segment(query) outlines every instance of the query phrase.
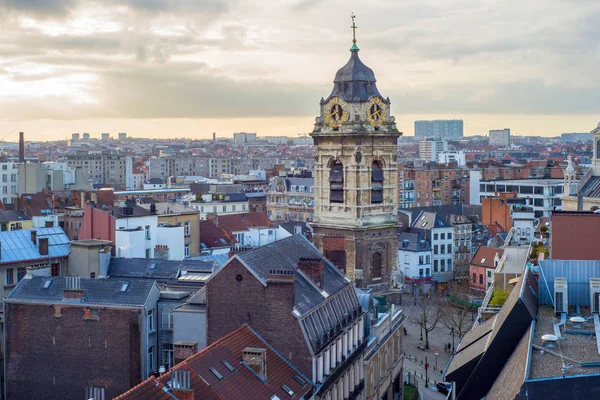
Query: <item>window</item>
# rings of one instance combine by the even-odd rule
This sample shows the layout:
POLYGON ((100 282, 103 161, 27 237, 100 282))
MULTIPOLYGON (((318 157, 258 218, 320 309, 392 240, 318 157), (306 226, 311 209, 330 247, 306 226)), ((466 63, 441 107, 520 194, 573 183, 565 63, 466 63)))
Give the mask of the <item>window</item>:
POLYGON ((452 253, 452 244, 448 244, 447 247, 447 252, 448 254, 452 253))
POLYGON ((150 227, 151 226, 147 225, 145 227, 145 236, 146 240, 150 240, 151 239, 150 234, 150 227))
POLYGON ((480 274, 479 277, 479 284, 483 284, 483 274, 480 274))
POLYGON ((433 236, 433 240, 438 240, 438 235, 436 232, 433 236))
POLYGON ((408 254, 405 254, 405 264, 409 264, 410 262, 410 258, 408 254))
POLYGON ((13 285, 14 283, 14 269, 12 268, 10 268, 6 270, 6 285, 13 285))
POLYGON ((446 261, 445 259, 441 259, 440 262, 440 271, 443 272, 445 271, 445 261, 446 261))
POLYGON ((60 276, 60 265, 56 263, 51 265, 51 276, 56 277, 56 276, 60 276))
POLYGON ((21 281, 25 276, 26 274, 26 269, 23 267, 21 267, 17 269, 17 282, 21 281))
POLYGON ((91 272, 90 274, 90 278, 94 279, 96 276, 95 277, 95 272, 91 272))
POLYGON ((487 271, 487 277, 490 278, 491 278, 492 274, 492 272, 491 271, 487 271))
POLYGON ((184 235, 186 236, 190 236, 190 222, 188 221, 187 220, 184 224, 184 235))
POLYGON ((447 237, 450 241, 452 238, 452 233, 448 233, 447 236, 447 237))
POLYGON ((440 252, 441 254, 445 254, 446 247, 442 244, 441 246, 440 244, 440 252))
POLYGON ((380 252, 376 252, 372 254, 371 271, 371 278, 373 279, 382 277, 382 272, 383 262, 382 255, 380 252))
POLYGON ((145 249, 145 255, 147 259, 151 258, 151 249, 145 249))
POLYGON ((426 257, 426 264, 430 264, 431 262, 430 257, 428 254, 426 257))
POLYGON ((223 207, 222 205, 222 211, 225 212, 227 211, 227 208, 225 204, 223 207))
POLYGON ((150 372, 154 370, 154 346, 150 346, 148 349, 148 353, 147 362, 148 371, 150 372))
POLYGON ((344 185, 343 166, 340 161, 336 160, 331 168, 330 173, 329 179, 330 185, 330 203, 344 203, 344 185))
POLYGON ((167 369, 173 366, 173 344, 169 343, 165 343, 163 344, 162 345, 162 362, 161 360, 162 365, 165 365, 166 369, 167 369))
POLYGON ((438 272, 438 260, 434 260, 433 268, 433 272, 436 273, 438 272))
POLYGON ((476 283, 476 273, 474 273, 476 272, 472 273, 472 282, 475 283, 476 283))
POLYGON ((438 245, 435 245, 433 246, 434 250, 434 254, 438 254, 438 245))
POLYGON ((441 233, 440 238, 442 239, 440 240, 445 240, 445 233, 441 233))
POLYGON ((147 314, 147 328, 149 332, 153 332, 154 330, 154 310, 149 310, 147 314))
POLYGON ((420 255, 422 256, 419 256, 419 265, 422 265, 424 262, 424 256, 420 255))
POLYGON ((187 258, 188 257, 190 257, 190 245, 186 243, 184 248, 185 254, 183 255, 187 258))
POLYGON ((371 175, 372 179, 371 202, 373 204, 383 203, 383 186, 384 178, 382 169, 380 164, 375 160, 372 164, 372 168, 371 175))
POLYGON ((419 276, 421 276, 422 278, 423 274, 423 270, 421 267, 419 270, 419 276))
POLYGON ((426 276, 430 276, 430 268, 426 268, 426 276))

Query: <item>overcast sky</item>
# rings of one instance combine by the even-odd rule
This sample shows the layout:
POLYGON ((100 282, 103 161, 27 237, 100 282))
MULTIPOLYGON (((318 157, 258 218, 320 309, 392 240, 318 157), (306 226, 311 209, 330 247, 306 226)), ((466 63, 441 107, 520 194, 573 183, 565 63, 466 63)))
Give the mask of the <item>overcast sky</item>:
POLYGON ((380 92, 392 100, 392 111, 401 130, 412 136, 415 118, 463 118, 467 134, 479 134, 495 128, 511 127, 514 134, 557 135, 563 132, 592 130, 600 119, 600 0, 401 0, 393 1, 269 0, 120 0, 0 0, 0 137, 14 129, 27 131, 29 139, 64 138, 72 132, 127 132, 134 136, 208 137, 214 130, 222 137, 236 131, 256 131, 262 135, 310 133, 320 98, 329 95, 336 70, 346 63, 351 45, 350 12, 357 14, 357 36, 361 59, 375 71, 380 92))

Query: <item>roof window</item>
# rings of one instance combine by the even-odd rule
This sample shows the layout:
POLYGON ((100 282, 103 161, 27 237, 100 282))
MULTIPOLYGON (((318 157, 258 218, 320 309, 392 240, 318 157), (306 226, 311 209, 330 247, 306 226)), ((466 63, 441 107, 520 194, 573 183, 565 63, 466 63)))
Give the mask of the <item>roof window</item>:
POLYGON ((231 372, 233 373, 237 371, 236 370, 230 363, 225 360, 222 360, 223 365, 231 372))
POLYGON ((219 381, 223 379, 224 379, 223 375, 218 372, 214 367, 209 368, 209 370, 216 376, 219 381))
POLYGON ((126 292, 128 290, 129 284, 130 283, 126 282, 122 284, 120 288, 120 292, 126 292))
POLYGON ((294 391, 290 389, 287 385, 283 384, 281 388, 290 396, 292 396, 294 395, 294 391))

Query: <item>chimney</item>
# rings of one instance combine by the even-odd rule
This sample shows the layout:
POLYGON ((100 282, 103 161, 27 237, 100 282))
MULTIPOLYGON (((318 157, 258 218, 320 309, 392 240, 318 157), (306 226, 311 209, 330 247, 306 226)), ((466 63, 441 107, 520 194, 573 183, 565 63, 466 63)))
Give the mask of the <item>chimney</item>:
POLYGON ((191 387, 191 378, 189 370, 175 369, 171 371, 171 380, 169 385, 174 396, 179 400, 194 400, 195 397, 193 389, 191 387))
POLYGON ((54 221, 48 220, 45 221, 45 226, 46 228, 50 228, 54 226, 54 221))
POLYGON ((322 258, 312 258, 300 257, 298 264, 298 269, 306 275, 318 288, 323 289, 324 285, 324 262, 322 258))
POLYGON ((33 229, 29 232, 31 232, 31 239, 33 244, 36 245, 37 245, 37 231, 34 229, 33 229))
POLYGON ((65 280, 64 299, 83 299, 83 290, 81 287, 81 278, 78 276, 65 276, 65 280))
MULTIPOLYGON (((251 246, 244 246, 237 244, 236 245, 232 245, 228 254, 228 258, 230 258, 237 254, 244 253, 253 249, 253 247, 251 246)), ((215 244, 216 242, 216 237, 215 239, 215 244)))
POLYGON ((168 260, 169 258, 169 247, 166 245, 156 245, 155 248, 154 253, 154 257, 155 259, 168 260))
POLYGON ((153 200, 150 206, 150 211, 151 215, 155 215, 157 211, 156 208, 155 202, 153 200))
POLYGON ((42 237, 40 238, 39 239, 39 249, 40 255, 45 256, 46 256, 49 254, 49 250, 48 237, 42 237))
POLYGON ((499 255, 496 251, 494 258, 494 267, 497 267, 499 263, 500 259, 499 255))
POLYGON ((19 132, 19 161, 20 163, 24 163, 25 161, 25 147, 24 136, 24 132, 19 132))
POLYGON ((174 364, 178 364, 190 357, 198 352, 198 343, 192 342, 179 341, 174 343, 174 364))
POLYGON ((242 352, 242 362, 247 366, 263 380, 267 379, 266 351, 266 349, 253 348, 245 348, 242 352))

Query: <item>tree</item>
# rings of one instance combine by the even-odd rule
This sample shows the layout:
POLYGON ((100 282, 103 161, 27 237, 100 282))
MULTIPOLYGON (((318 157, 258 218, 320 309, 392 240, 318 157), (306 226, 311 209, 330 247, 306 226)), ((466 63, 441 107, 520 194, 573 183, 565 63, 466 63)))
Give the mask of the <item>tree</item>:
POLYGON ((449 301, 444 302, 442 306, 442 312, 441 321, 444 326, 455 333, 460 338, 470 330, 472 325, 473 325, 472 318, 469 318, 469 311, 473 312, 471 308, 469 292, 469 282, 468 281, 457 281, 451 289, 450 297, 449 301))
POLYGON ((413 323, 421 327, 421 328, 425 333, 425 348, 429 349, 428 335, 437 325, 441 317, 441 311, 440 300, 437 294, 433 293, 428 294, 430 295, 422 296, 417 300, 418 307, 414 309, 408 319, 413 323))
POLYGON ((489 304, 492 306, 502 306, 505 302, 507 299, 509 294, 505 291, 501 289, 495 289, 492 295, 492 297, 489 304))

